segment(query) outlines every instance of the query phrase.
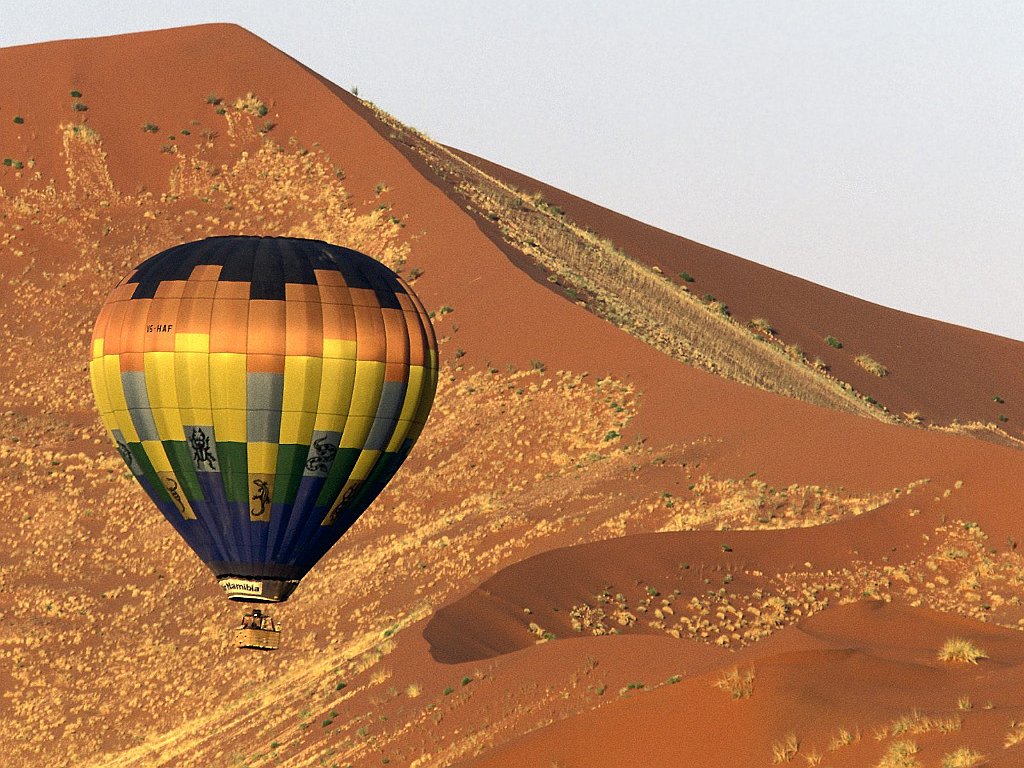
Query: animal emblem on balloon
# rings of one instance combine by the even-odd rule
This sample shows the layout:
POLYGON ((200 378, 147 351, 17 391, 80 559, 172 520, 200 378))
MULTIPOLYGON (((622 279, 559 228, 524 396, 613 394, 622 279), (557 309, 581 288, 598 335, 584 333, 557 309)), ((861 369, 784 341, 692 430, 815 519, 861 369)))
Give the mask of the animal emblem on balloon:
POLYGON ((220 236, 175 246, 142 262, 113 289, 99 313, 93 333, 90 376, 100 416, 126 465, 165 517, 214 574, 231 600, 272 602, 286 601, 303 577, 347 531, 398 470, 421 433, 433 402, 437 381, 437 345, 429 317, 413 291, 394 272, 365 254, 312 239, 220 236))

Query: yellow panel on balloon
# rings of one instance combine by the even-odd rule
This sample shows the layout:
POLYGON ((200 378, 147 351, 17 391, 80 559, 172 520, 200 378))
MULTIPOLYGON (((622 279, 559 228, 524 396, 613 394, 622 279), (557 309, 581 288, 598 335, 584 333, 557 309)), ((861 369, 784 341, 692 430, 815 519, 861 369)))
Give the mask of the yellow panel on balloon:
POLYGON ((317 417, 316 413, 301 411, 282 411, 281 417, 279 443, 283 445, 308 445, 311 441, 313 432, 317 417))
POLYGON ((180 410, 177 408, 152 408, 151 412, 154 425, 161 440, 168 440, 180 442, 184 440, 183 423, 180 410))
POLYGON ((113 409, 108 392, 102 358, 93 358, 89 364, 90 378, 97 404, 98 411, 102 417, 112 412, 113 409))
POLYGON ((302 411, 315 414, 318 405, 324 362, 322 358, 296 355, 285 357, 282 409, 286 411, 302 411))
POLYGON ((175 379, 175 353, 168 351, 148 351, 143 354, 146 390, 149 400, 150 407, 154 410, 158 408, 177 409, 178 405, 178 400, 175 379))
POLYGON ((247 400, 246 379, 246 354, 242 353, 210 353, 209 358, 209 371, 211 390, 211 404, 214 409, 222 408, 245 409, 247 400))
POLYGON ((325 358, 322 362, 322 378, 316 411, 320 414, 334 414, 343 416, 348 414, 356 375, 356 363, 352 360, 325 358))
POLYGON ((375 361, 357 361, 352 401, 352 405, 349 410, 350 416, 374 416, 377 410, 383 387, 386 363, 375 361))
POLYGON ((107 355, 102 358, 103 377, 106 383, 109 401, 113 411, 127 411, 128 407, 124 394, 121 375, 120 359, 118 355, 107 355))
POLYGON ((212 412, 212 422, 217 442, 226 442, 245 443, 247 439, 247 411, 240 409, 214 408, 212 412))
POLYGON ((209 367, 209 355, 201 352, 175 352, 176 389, 183 424, 210 424, 212 419, 212 406, 209 367))
POLYGON ((205 333, 177 333, 174 340, 175 348, 175 352, 186 352, 209 353, 210 339, 209 334, 205 333))
POLYGON ((273 475, 276 471, 278 448, 278 443, 269 443, 249 442, 247 448, 248 470, 250 474, 266 474, 273 475))

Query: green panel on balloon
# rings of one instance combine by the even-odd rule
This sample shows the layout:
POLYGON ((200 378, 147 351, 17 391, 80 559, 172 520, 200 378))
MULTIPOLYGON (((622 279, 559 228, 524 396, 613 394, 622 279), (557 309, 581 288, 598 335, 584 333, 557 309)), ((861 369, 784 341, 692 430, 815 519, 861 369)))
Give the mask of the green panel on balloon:
POLYGON ((217 448, 221 475, 227 500, 233 502, 249 503, 249 486, 247 448, 246 443, 232 442, 217 442, 217 448))
POLYGON ((274 488, 273 503, 278 504, 289 504, 294 502, 302 477, 309 451, 309 445, 280 445, 278 449, 276 472, 277 478, 274 488))
POLYGON ((161 441, 175 476, 188 499, 194 501, 205 501, 205 496, 198 481, 194 466, 191 460, 191 452, 187 443, 176 441, 161 441))
POLYGON ((317 506, 331 506, 339 495, 349 476, 362 450, 353 448, 339 448, 335 458, 316 503, 317 506))
POLYGON ((141 443, 129 443, 128 446, 133 457, 141 469, 142 473, 150 484, 157 496, 156 501, 161 502, 171 503, 172 500, 165 487, 148 457, 141 443))

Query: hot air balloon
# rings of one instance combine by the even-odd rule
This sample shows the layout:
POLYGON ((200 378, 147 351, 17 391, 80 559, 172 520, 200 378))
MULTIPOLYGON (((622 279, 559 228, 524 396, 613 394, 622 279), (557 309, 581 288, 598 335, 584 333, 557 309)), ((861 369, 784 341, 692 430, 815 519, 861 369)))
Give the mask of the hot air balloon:
POLYGON ((437 384, 437 346, 430 321, 415 293, 394 272, 363 253, 319 241, 291 238, 230 236, 214 237, 173 247, 144 261, 114 288, 98 316, 93 335, 90 375, 100 416, 129 469, 174 528, 216 576, 229 599, 253 602, 285 601, 303 577, 358 518, 400 467, 425 425, 437 384))

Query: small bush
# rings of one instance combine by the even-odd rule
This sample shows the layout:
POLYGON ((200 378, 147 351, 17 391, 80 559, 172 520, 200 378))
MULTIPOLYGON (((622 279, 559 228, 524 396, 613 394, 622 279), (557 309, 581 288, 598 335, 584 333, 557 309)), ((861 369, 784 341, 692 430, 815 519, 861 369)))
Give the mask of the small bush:
POLYGON ((775 334, 775 330, 767 320, 763 318, 754 318, 749 322, 749 326, 755 331, 770 336, 775 334))
POLYGON ((472 681, 472 677, 468 676, 464 676, 461 681, 461 685, 465 686, 471 683, 472 681))
POLYGON ((206 98, 206 103, 212 105, 219 105, 222 101, 221 97, 220 97, 215 94, 209 94, 206 98))
POLYGON ((450 686, 449 686, 444 689, 443 695, 447 696, 454 692, 454 688, 450 686))
POLYGON ((977 664, 978 660, 988 658, 987 654, 969 640, 964 638, 955 637, 947 640, 938 653, 938 660, 946 662, 961 662, 977 664))
POLYGON ((82 102, 76 101, 73 105, 74 111, 81 112, 88 111, 88 106, 82 102))
POLYGON ((257 117, 263 117, 268 113, 268 109, 264 102, 257 97, 251 92, 242 97, 237 98, 233 106, 236 110, 248 113, 257 117))
POLYGON ((152 123, 147 123, 142 126, 142 131, 149 133, 155 133, 159 130, 158 126, 152 123))
POLYGON ((681 271, 678 275, 680 279, 687 283, 691 283, 695 281, 695 278, 685 271, 681 271))
POLYGON ((19 125, 24 123, 24 118, 20 116, 14 116, 13 121, 15 124, 19 124, 19 125))
POLYGON ((855 362, 863 369, 872 374, 880 378, 888 375, 890 370, 867 354, 861 354, 855 358, 855 362))
POLYGON ((81 98, 82 94, 79 90, 73 90, 68 93, 71 97, 76 99, 81 98))
POLYGON ((843 343, 834 336, 829 335, 825 337, 825 342, 827 345, 836 349, 843 349, 843 343))

